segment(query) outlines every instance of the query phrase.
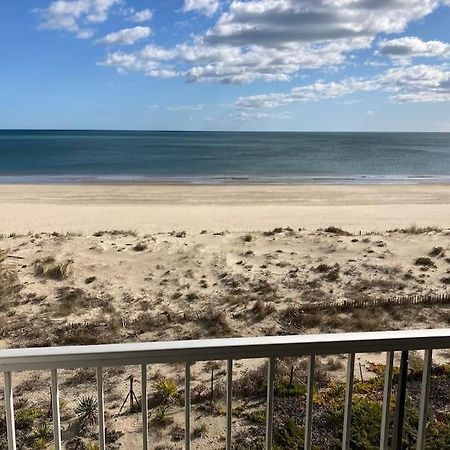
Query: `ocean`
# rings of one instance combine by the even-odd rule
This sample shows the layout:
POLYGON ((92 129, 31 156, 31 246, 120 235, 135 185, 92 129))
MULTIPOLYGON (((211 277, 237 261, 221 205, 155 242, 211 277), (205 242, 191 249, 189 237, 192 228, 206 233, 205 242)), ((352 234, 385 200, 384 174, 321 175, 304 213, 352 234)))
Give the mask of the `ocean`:
POLYGON ((315 133, 229 132, 61 131, 0 130, 0 183, 15 183, 152 182, 207 184, 236 183, 397 183, 450 182, 450 133, 315 133))

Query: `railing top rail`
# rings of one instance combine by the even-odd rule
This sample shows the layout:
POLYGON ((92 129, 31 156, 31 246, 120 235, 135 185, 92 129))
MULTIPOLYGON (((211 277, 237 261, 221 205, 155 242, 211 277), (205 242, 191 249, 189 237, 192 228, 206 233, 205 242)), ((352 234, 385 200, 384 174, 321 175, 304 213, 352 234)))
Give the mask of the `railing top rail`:
POLYGON ((218 360, 272 357, 303 356, 323 354, 359 353, 388 351, 437 349, 450 348, 450 329, 394 331, 278 336, 174 341, 80 346, 12 349, 0 350, 0 368, 1 372, 46 369, 127 365, 175 362, 218 360))

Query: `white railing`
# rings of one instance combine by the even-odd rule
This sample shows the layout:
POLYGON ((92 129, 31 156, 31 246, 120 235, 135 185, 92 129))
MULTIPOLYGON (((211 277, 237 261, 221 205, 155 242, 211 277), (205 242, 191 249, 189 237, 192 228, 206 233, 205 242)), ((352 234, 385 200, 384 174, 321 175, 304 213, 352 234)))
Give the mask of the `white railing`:
POLYGON ((405 393, 408 364, 408 350, 425 350, 420 408, 417 449, 424 450, 433 349, 450 349, 450 329, 424 330, 290 336, 221 339, 84 346, 0 350, 0 371, 4 372, 5 402, 8 446, 10 450, 16 450, 12 380, 12 373, 31 370, 51 370, 51 389, 55 450, 61 449, 61 433, 58 391, 58 369, 95 367, 97 372, 99 431, 99 446, 101 450, 105 449, 105 431, 103 381, 103 368, 111 366, 141 365, 142 383, 143 449, 148 450, 149 440, 147 370, 148 364, 181 362, 185 363, 185 449, 190 450, 190 397, 191 365, 197 361, 227 360, 227 434, 226 449, 230 450, 232 445, 232 377, 233 360, 252 358, 268 358, 266 449, 272 448, 272 435, 275 368, 277 358, 300 356, 309 357, 307 391, 305 433, 305 449, 311 448, 314 377, 316 355, 348 354, 348 359, 342 448, 348 450, 350 442, 355 353, 387 352, 380 443, 380 449, 388 449, 389 413, 393 368, 394 352, 401 351, 401 359, 399 381, 397 391, 397 404, 391 448, 400 448, 403 428, 405 393))

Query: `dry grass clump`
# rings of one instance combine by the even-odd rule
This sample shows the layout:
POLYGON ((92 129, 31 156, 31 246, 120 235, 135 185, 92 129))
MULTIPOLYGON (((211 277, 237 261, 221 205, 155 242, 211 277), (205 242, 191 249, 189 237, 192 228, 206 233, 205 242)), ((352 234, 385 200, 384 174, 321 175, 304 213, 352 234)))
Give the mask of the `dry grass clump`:
POLYGON ((6 266, 4 262, 6 256, 6 252, 0 250, 0 301, 8 300, 17 295, 20 291, 22 287, 19 283, 17 274, 15 270, 6 266))
POLYGON ((375 289, 384 293, 391 293, 401 291, 405 288, 405 284, 401 282, 391 278, 387 279, 381 278, 373 278, 369 279, 363 278, 349 286, 348 294, 349 298, 355 298, 355 293, 359 293, 368 291, 375 290, 375 289))
POLYGON ((154 331, 160 324, 160 322, 156 316, 147 312, 146 312, 139 315, 132 325, 133 330, 138 334, 142 334, 146 332, 154 331))
POLYGON ((58 328, 55 332, 55 345, 84 345, 107 344, 116 342, 120 339, 119 324, 114 321, 104 322, 94 321, 89 323, 81 323, 66 325, 58 328))
POLYGON ((258 320, 262 320, 268 316, 276 312, 276 307, 272 304, 267 304, 261 300, 259 298, 255 303, 252 309, 256 313, 258 320))
POLYGON ((94 238, 95 237, 102 237, 103 235, 118 236, 124 236, 124 237, 128 236, 132 236, 136 237, 137 236, 137 232, 132 230, 103 230, 93 233, 94 238))
POLYGON ((322 230, 320 229, 317 231, 323 231, 327 233, 333 234, 341 236, 350 236, 353 234, 349 232, 344 230, 341 228, 334 226, 330 226, 322 230))
POLYGON ((428 257, 418 257, 414 262, 415 265, 427 268, 435 268, 436 266, 436 265, 433 260, 428 257))
POLYGON ((242 373, 243 374, 233 381, 233 392, 237 397, 244 398, 256 398, 265 394, 267 387, 267 364, 265 363, 259 367, 252 369, 248 369, 242 373))
POLYGON ((208 332, 212 336, 216 336, 221 337, 226 336, 232 334, 232 329, 228 319, 227 315, 224 311, 220 310, 215 310, 210 308, 197 320, 204 325, 208 332))
POLYGON ((42 277, 54 280, 60 281, 67 278, 71 272, 71 266, 74 261, 68 260, 64 262, 58 262, 53 256, 49 256, 44 258, 39 259, 34 262, 34 272, 36 276, 42 277))
POLYGON ((78 307, 83 307, 87 306, 87 298, 86 294, 84 290, 80 288, 65 286, 57 290, 57 299, 60 304, 60 308, 62 312, 68 314, 74 311, 78 307))
POLYGON ((441 246, 436 246, 438 247, 433 247, 433 249, 429 252, 429 256, 432 257, 441 257, 445 256, 445 251, 443 247, 441 246))
POLYGON ((436 232, 437 233, 442 231, 442 228, 435 226, 420 227, 414 224, 404 229, 397 229, 387 231, 389 232, 398 232, 406 234, 423 234, 427 233, 436 232))
POLYGON ((139 242, 133 248, 134 251, 138 252, 142 252, 146 250, 147 249, 147 245, 145 243, 139 242))
POLYGON ((320 273, 324 273, 323 278, 327 281, 333 282, 339 280, 340 265, 337 263, 332 266, 330 266, 326 264, 319 264, 315 269, 315 270, 320 273))

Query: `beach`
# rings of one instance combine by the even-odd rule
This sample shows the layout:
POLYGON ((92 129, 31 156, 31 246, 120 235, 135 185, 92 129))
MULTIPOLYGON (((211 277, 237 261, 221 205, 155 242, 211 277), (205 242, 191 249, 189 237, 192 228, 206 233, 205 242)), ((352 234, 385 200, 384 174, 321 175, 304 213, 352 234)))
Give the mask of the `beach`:
POLYGON ((198 186, 186 185, 121 184, 29 185, 5 185, 0 185, 0 229, 2 233, 53 232, 93 232, 103 229, 133 230, 144 233, 178 230, 198 232, 204 229, 215 231, 259 231, 281 226, 301 227, 310 230, 333 225, 348 229, 353 232, 381 231, 413 225, 434 225, 446 228, 450 223, 450 188, 448 184, 358 185, 202 185, 198 186))
MULTIPOLYGON (((449 322, 450 250, 450 188, 443 184, 391 185, 230 185, 78 184, 74 185, 0 185, 0 295, 3 307, 0 314, 1 348, 75 345, 229 337, 447 327, 449 322), (341 306, 350 301, 353 308, 341 306)), ((152 401, 150 439, 160 448, 179 448, 183 435, 183 368, 178 364, 161 364, 149 368, 152 401), (160 400, 167 383, 175 385, 172 397, 160 400)), ((225 430, 224 404, 225 362, 199 363, 192 366, 195 442, 196 448, 222 448, 225 430), (210 403, 209 379, 213 368, 216 379, 215 403, 210 403)), ((264 387, 266 370, 263 360, 235 361, 235 415, 232 428, 237 442, 245 449, 255 440, 254 428, 258 421, 265 392, 252 387, 255 380, 264 387)), ((140 412, 119 411, 128 389, 127 376, 140 377, 139 367, 106 368, 105 383, 108 428, 119 431, 111 448, 130 450, 141 447, 140 412)), ((65 406, 62 419, 68 449, 78 438, 69 430, 80 395, 95 395, 95 371, 88 369, 60 372, 61 395, 65 406)), ((49 373, 15 373, 15 399, 43 411, 47 408, 49 373)), ((323 395, 329 390, 327 383, 345 383, 345 355, 317 357, 323 395)), ((371 353, 356 357, 361 377, 375 380, 386 356, 371 353)), ((300 384, 305 382, 305 358, 279 362, 277 378, 286 380, 293 365, 300 384)), ((435 351, 434 364, 446 364, 449 352, 435 351)), ((287 399, 279 398, 275 408, 281 418, 287 399)), ((410 353, 421 369, 422 353, 410 353)), ((318 441, 329 432, 325 430, 314 435, 318 441)), ((83 442, 93 440, 87 435, 83 442)))

